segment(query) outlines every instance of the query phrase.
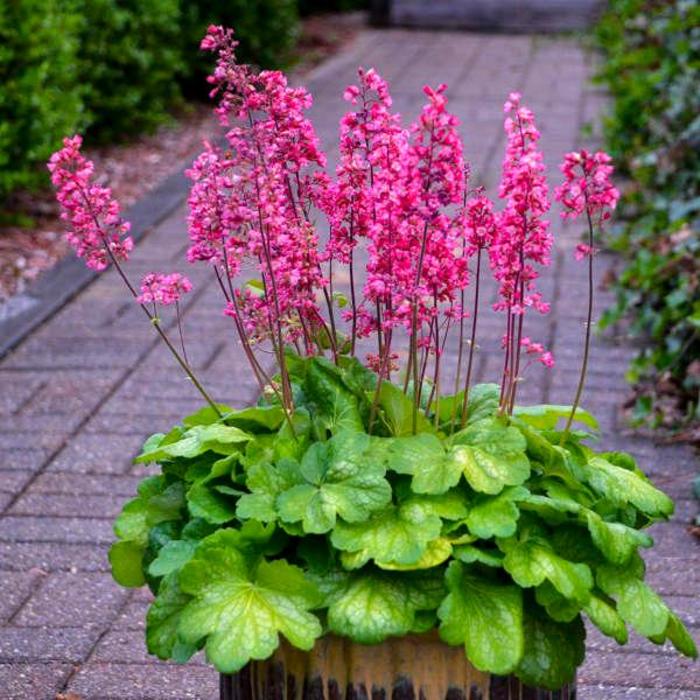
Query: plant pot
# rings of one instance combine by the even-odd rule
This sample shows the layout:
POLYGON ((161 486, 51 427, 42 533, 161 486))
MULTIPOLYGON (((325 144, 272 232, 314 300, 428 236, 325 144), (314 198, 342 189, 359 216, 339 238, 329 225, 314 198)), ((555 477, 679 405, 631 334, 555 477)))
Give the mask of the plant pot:
POLYGON ((575 683, 555 691, 526 687, 515 676, 501 677, 479 671, 466 660, 463 647, 448 646, 440 640, 436 632, 390 639, 378 645, 360 645, 348 639, 329 635, 319 640, 310 652, 302 652, 283 641, 273 657, 264 661, 251 662, 238 673, 220 676, 221 700, 575 700, 575 683))

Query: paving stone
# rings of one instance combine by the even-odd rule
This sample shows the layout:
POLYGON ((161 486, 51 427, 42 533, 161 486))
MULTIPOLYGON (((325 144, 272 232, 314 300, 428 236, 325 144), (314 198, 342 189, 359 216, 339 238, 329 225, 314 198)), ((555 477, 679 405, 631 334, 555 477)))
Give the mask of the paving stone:
POLYGON ((76 628, 64 629, 52 627, 42 628, 32 628, 8 626, 0 629, 0 662, 45 661, 79 662, 85 659, 96 642, 99 636, 99 630, 92 628, 76 628))
POLYGON ((18 572, 4 571, 0 570, 0 624, 8 621, 16 613, 19 608, 31 595, 42 575, 38 570, 18 572))
POLYGON ((74 544, 63 542, 46 543, 9 541, 11 542, 0 542, 0 570, 23 572, 35 568, 39 569, 45 572, 56 571, 109 571, 106 546, 89 544, 74 544))
POLYGON ((219 682, 217 673, 213 669, 196 666, 177 666, 169 664, 148 665, 109 663, 92 663, 79 670, 69 683, 68 690, 76 694, 85 700, 217 700, 219 696, 219 682))
POLYGON ((73 666, 66 663, 42 663, 0 663, 0 687, 4 693, 4 697, 13 700, 55 700, 58 691, 60 691, 72 670, 73 666))
MULTIPOLYGON (((9 470, 20 471, 25 473, 38 471, 43 468, 52 452, 51 450, 28 447, 4 450, 0 458, 0 468, 3 470, 9 470)), ((0 487, 2 484, 2 477, 0 477, 0 487)))
POLYGON ((61 473, 47 472, 39 475, 30 488, 36 492, 90 495, 135 496, 137 486, 140 480, 138 476, 128 475, 102 475, 61 473))
POLYGON ((92 543, 109 544, 114 540, 111 523, 109 519, 101 520, 93 518, 26 517, 14 516, 5 516, 0 521, 0 540, 5 541, 28 542, 92 543))
POLYGON ((108 574, 77 572, 75 573, 53 573, 47 576, 13 619, 13 624, 17 626, 38 627, 53 625, 60 627, 77 627, 102 626, 114 617, 118 609, 128 597, 128 591, 118 586, 108 574))
MULTIPOLYGON (((116 629, 103 636, 93 652, 91 661, 108 663, 118 659, 120 663, 152 664, 157 662, 157 658, 149 654, 146 647, 144 630, 116 629)), ((206 666, 206 660, 201 652, 188 662, 188 666, 206 666)))
POLYGON ((55 494, 49 494, 38 492, 29 492, 21 496, 8 511, 9 515, 64 516, 97 516, 101 518, 113 518, 120 513, 125 498, 113 495, 55 494))
POLYGON ((594 686, 579 684, 577 688, 577 699, 583 700, 700 700, 700 691, 663 688, 656 687, 652 688, 643 688, 636 685, 626 686, 614 686, 602 684, 594 686))
POLYGON ((83 433, 70 440, 66 446, 48 466, 46 471, 56 471, 76 473, 106 474, 123 474, 130 468, 134 456, 138 454, 143 444, 143 440, 140 434, 131 436, 115 435, 93 435, 83 433))
POLYGON ((639 687, 655 688, 667 693, 666 697, 671 698, 676 689, 697 690, 700 686, 700 667, 691 660, 679 656, 669 657, 663 654, 613 653, 603 652, 589 655, 578 676, 581 683, 585 685, 605 684, 610 685, 633 685, 639 687))

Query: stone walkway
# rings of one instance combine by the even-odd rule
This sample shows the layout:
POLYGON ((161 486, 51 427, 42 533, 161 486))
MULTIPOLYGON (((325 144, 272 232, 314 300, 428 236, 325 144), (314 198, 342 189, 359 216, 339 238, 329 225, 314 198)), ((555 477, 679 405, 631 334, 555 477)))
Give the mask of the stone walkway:
MULTIPOLYGON (((25 341, 0 364, 0 596, 0 698, 14 700, 66 698, 87 700, 208 699, 217 697, 217 675, 200 660, 184 667, 159 662, 145 654, 142 626, 149 595, 120 589, 110 580, 106 552, 112 538, 111 521, 146 470, 130 462, 146 435, 169 427, 201 402, 161 348, 112 271, 101 277, 25 341)), ((418 113, 423 82, 448 82, 452 108, 463 120, 467 153, 480 180, 491 188, 498 179, 502 154, 502 104, 509 91, 520 90, 539 117, 548 164, 553 171, 563 152, 581 144, 581 127, 598 120, 605 98, 587 83, 592 62, 573 40, 446 33, 367 30, 343 52, 315 70, 308 81, 316 100, 314 118, 325 145, 332 148, 343 103, 339 96, 359 63, 376 66, 391 82, 398 109, 410 118, 418 113)), ((684 526, 696 510, 688 485, 696 469, 692 454, 683 447, 655 447, 651 442, 627 435, 617 411, 625 392, 623 373, 634 348, 597 342, 584 404, 601 418, 607 446, 631 451, 679 504, 673 521, 653 528, 658 545, 648 559, 651 579, 691 626, 697 639, 700 622, 700 554, 684 526)), ((580 675, 581 700, 700 699, 699 667, 636 639, 623 650, 592 633, 588 660, 580 675)), ((555 223, 558 253, 543 289, 553 304, 552 314, 533 323, 528 334, 547 343, 559 361, 551 374, 532 370, 521 396, 524 400, 566 403, 573 397, 582 333, 585 268, 572 260, 578 232, 555 223)), ((190 349, 211 393, 218 399, 241 406, 253 397, 254 387, 242 354, 236 347, 213 283, 202 269, 188 269, 197 287, 187 307, 187 335, 208 340, 190 349)), ((134 279, 150 269, 184 269, 184 205, 141 242, 128 270, 134 279)), ((483 342, 479 369, 482 377, 497 377, 496 354, 483 342)), ((500 321, 485 325, 494 340, 501 332, 500 321)), ((610 301, 600 293, 598 309, 610 301)))

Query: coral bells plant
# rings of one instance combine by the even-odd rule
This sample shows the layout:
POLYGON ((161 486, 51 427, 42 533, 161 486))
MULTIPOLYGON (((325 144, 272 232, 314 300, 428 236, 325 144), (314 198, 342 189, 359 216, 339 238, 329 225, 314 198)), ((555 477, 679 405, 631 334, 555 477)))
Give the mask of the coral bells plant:
MULTIPOLYGON (((177 344, 158 319, 159 307, 178 304, 192 286, 180 273, 149 273, 137 289, 126 276, 132 241, 109 190, 93 183, 92 165, 80 154, 80 137, 68 138, 49 166, 75 251, 95 270, 112 263, 176 360, 203 396, 206 406, 169 431, 149 437, 136 463, 160 465, 161 474, 145 479, 114 524, 118 540, 109 553, 115 579, 125 586, 148 585, 156 596, 147 616, 147 647, 159 657, 184 661, 201 648, 220 671, 229 673, 273 654, 282 637, 303 651, 330 632, 364 644, 435 629, 447 645, 462 645, 472 666, 493 674, 515 674, 526 684, 554 689, 570 682, 584 657, 584 618, 623 645, 630 627, 658 645, 668 641, 688 657, 697 655, 693 641, 678 618, 644 581, 645 569, 639 550, 653 545, 646 527, 671 515, 673 502, 653 486, 627 453, 594 451, 596 420, 579 406, 588 359, 592 296, 589 300, 581 378, 572 406, 521 406, 516 397, 528 362, 553 366, 552 353, 527 331, 529 314, 549 311, 536 280, 551 259, 550 201, 534 115, 515 93, 505 103, 506 150, 498 206, 482 190, 471 187, 456 118, 449 110, 446 85, 425 89, 425 106, 415 123, 405 127, 393 107, 388 85, 375 70, 363 70, 344 94, 349 110, 340 123, 339 166, 331 174, 307 112, 313 99, 305 89, 290 87, 283 74, 238 64, 231 30, 211 26, 201 46, 218 57, 210 80, 225 138, 221 145, 207 144, 190 169, 188 262, 209 267, 222 293, 222 323, 231 323, 260 387, 258 403, 237 411, 210 398, 188 362, 181 325, 177 344), (474 357, 478 347, 481 283, 491 273, 499 288, 494 310, 503 318, 502 369, 496 383, 473 385, 474 357), (447 336, 459 339, 455 373, 446 379, 447 336), (253 268, 258 278, 241 284, 238 273, 253 268)), ((590 239, 577 253, 588 262, 592 294, 594 229, 605 222, 618 199, 607 155, 582 151, 565 155, 563 184, 555 191, 566 217, 586 216, 590 239)))

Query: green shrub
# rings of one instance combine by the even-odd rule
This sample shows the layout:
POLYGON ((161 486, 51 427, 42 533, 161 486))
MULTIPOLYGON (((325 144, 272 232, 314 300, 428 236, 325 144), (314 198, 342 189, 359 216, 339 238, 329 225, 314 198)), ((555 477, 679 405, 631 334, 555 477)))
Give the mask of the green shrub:
POLYGON ((640 385, 639 416, 664 421, 655 401, 659 385, 679 396, 676 409, 697 417, 699 379, 691 364, 700 357, 700 116, 700 5, 691 1, 615 0, 597 28, 598 42, 607 55, 601 75, 614 97, 613 113, 606 125, 607 145, 632 181, 621 209, 627 222, 612 244, 630 259, 616 283, 617 303, 603 318, 604 327, 629 315, 633 330, 650 341, 633 363, 628 377, 640 385))
POLYGON ((0 3, 0 130, 0 198, 19 187, 33 187, 45 181, 43 164, 65 133, 71 133, 84 124, 82 108, 82 87, 77 79, 76 60, 77 43, 75 34, 78 16, 67 2, 60 11, 53 0, 23 0, 0 3))
POLYGON ((128 135, 151 129, 163 120, 180 94, 176 78, 183 66, 180 42, 180 15, 179 0, 84 0, 80 3, 82 20, 80 48, 80 78, 89 87, 85 102, 90 116, 90 135, 101 140, 119 139, 128 135))
POLYGON ((215 24, 233 27, 239 44, 237 55, 242 62, 250 62, 266 68, 280 67, 288 61, 298 36, 297 0, 261 0, 255 3, 248 0, 193 0, 182 4, 181 31, 184 55, 190 58, 183 79, 185 89, 188 94, 203 95, 207 90, 205 80, 213 65, 211 56, 198 53, 198 48, 209 24, 215 24))

